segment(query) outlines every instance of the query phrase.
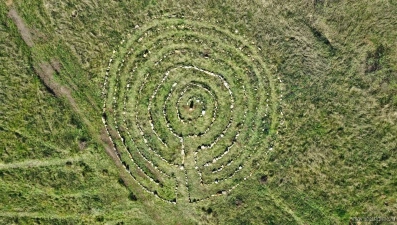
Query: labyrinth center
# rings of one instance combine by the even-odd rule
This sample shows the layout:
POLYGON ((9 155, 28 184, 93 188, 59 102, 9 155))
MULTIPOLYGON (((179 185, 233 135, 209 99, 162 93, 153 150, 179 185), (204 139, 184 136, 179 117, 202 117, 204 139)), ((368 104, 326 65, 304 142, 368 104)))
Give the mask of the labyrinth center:
POLYGON ((259 53, 260 49, 234 32, 207 23, 181 18, 165 18, 154 20, 134 29, 121 44, 110 60, 106 73, 103 94, 104 98, 103 121, 119 159, 134 180, 146 191, 167 202, 196 202, 227 193, 251 176, 256 159, 267 151, 270 145, 269 132, 274 126, 276 120, 275 107, 272 97, 275 92, 272 80, 259 53))

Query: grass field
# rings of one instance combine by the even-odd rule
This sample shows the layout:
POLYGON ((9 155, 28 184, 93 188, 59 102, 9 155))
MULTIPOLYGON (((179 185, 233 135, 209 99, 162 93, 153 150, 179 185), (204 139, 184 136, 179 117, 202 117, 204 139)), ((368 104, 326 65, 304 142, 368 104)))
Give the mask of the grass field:
MULTIPOLYGON (((279 1, 207 1, 179 0, 154 1, 53 0, 33 1, 7 0, 0 3, 0 224, 363 224, 353 218, 397 219, 397 3, 391 0, 368 1, 293 0, 279 1)), ((372 220, 369 224, 389 224, 372 220)))

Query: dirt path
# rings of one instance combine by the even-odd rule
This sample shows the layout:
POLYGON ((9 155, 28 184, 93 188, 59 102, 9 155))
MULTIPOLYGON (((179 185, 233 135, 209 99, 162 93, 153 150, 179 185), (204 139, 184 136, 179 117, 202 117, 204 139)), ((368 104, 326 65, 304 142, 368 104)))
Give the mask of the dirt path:
MULTIPOLYGON (((15 9, 11 8, 8 14, 8 15, 14 22, 15 23, 22 38, 26 44, 30 47, 32 47, 34 44, 30 31, 26 25, 25 24, 23 20, 18 14, 15 9)), ((11 4, 10 5, 12 4, 12 1, 8 1, 6 2, 11 4)))
POLYGON ((47 166, 60 165, 64 165, 68 162, 74 162, 82 160, 82 156, 78 156, 74 157, 57 159, 39 160, 30 160, 19 162, 3 164, 0 164, 0 170, 10 169, 21 168, 26 168, 47 166))
POLYGON ((59 84, 54 80, 53 75, 55 72, 52 66, 48 63, 41 63, 39 66, 35 67, 36 72, 44 83, 46 87, 50 89, 56 96, 61 98, 64 97, 69 103, 72 107, 72 109, 76 112, 86 125, 93 137, 97 137, 97 140, 100 140, 103 144, 107 153, 116 163, 120 163, 117 156, 113 150, 113 147, 110 140, 103 135, 98 134, 98 132, 94 131, 90 122, 84 115, 78 106, 73 98, 69 89, 59 84))
MULTIPOLYGON (((69 101, 71 101, 73 107, 77 106, 70 94, 70 90, 65 87, 58 85, 54 85, 56 83, 52 82, 52 76, 55 71, 60 72, 62 65, 58 60, 52 59, 50 63, 44 63, 40 64, 38 68, 35 68, 36 71, 45 83, 47 87, 48 87, 56 94, 60 96, 63 95, 68 98, 69 101), (52 85, 54 89, 50 88, 52 85)), ((23 20, 14 8, 10 8, 8 16, 12 19, 16 25, 21 36, 24 41, 29 47, 33 47, 34 43, 32 35, 29 28, 25 24, 23 20)), ((67 81, 71 87, 77 90, 76 84, 68 77, 66 77, 67 81)), ((85 94, 88 100, 94 108, 99 109, 90 96, 85 94)), ((13 3, 13 0, 7 0, 6 4, 8 7, 12 7, 13 3)))
MULTIPOLYGON (((63 63, 58 60, 54 58, 50 60, 50 64, 53 70, 59 74, 63 69, 63 63)), ((62 79, 66 79, 65 80, 70 88, 71 88, 71 91, 79 91, 79 89, 75 82, 72 80, 70 76, 62 76, 62 79)), ((100 111, 100 108, 95 103, 91 96, 86 93, 83 93, 83 94, 91 105, 96 111, 100 111)), ((66 71, 67 73, 67 75, 69 75, 68 71, 66 71)))
POLYGON ((48 63, 42 63, 35 67, 34 68, 36 72, 44 83, 46 87, 50 89, 56 96, 61 98, 65 97, 69 102, 75 111, 76 110, 78 109, 77 105, 74 99, 71 94, 70 90, 66 87, 63 86, 59 84, 54 80, 53 75, 55 72, 52 66, 48 63))
POLYGON ((21 217, 36 218, 55 219, 76 219, 76 220, 80 218, 80 215, 61 215, 53 213, 50 215, 46 213, 25 212, 0 212, 0 217, 21 217))
POLYGON ((278 207, 287 213, 294 219, 297 224, 306 224, 301 218, 297 216, 294 212, 288 205, 283 202, 285 201, 276 197, 275 196, 275 195, 271 193, 270 189, 268 189, 266 194, 270 197, 277 207, 278 207))
POLYGON ((103 135, 107 132, 102 130, 102 134, 98 131, 94 130, 92 125, 90 121, 86 117, 80 109, 71 94, 71 92, 68 88, 61 85, 54 80, 53 75, 55 72, 54 68, 52 67, 50 63, 41 63, 39 66, 35 67, 36 72, 44 83, 57 97, 64 98, 68 101, 72 108, 83 121, 92 137, 102 144, 106 152, 112 159, 121 172, 120 175, 125 183, 130 183, 128 176, 113 148, 113 144, 108 135, 103 135))
POLYGON ((50 149, 60 152, 62 152, 62 149, 61 149, 57 146, 50 142, 40 141, 35 136, 31 136, 22 132, 18 130, 12 129, 6 127, 0 126, 0 131, 2 130, 7 132, 11 132, 18 136, 20 136, 26 139, 29 139, 29 142, 33 143, 37 143, 40 142, 39 144, 50 149))
MULTIPOLYGON (((76 112, 86 125, 93 137, 95 137, 98 141, 102 143, 108 155, 115 161, 117 166, 122 167, 122 166, 117 156, 113 150, 113 146, 109 144, 109 140, 105 139, 101 136, 99 131, 95 131, 89 120, 86 118, 78 106, 74 98, 72 97, 70 89, 66 87, 61 85, 55 81, 53 77, 54 73, 60 69, 60 63, 55 61, 50 62, 52 63, 44 62, 34 67, 35 70, 47 88, 56 96, 61 98, 65 98, 70 104, 73 110, 76 112)), ((8 15, 14 22, 18 28, 22 38, 29 47, 32 47, 34 44, 31 34, 28 28, 24 23, 24 22, 15 9, 11 8, 8 15)), ((12 0, 7 0, 6 4, 10 7, 12 6, 13 2, 12 0)), ((88 96, 90 102, 94 107, 98 107, 93 103, 93 100, 88 96)), ((71 83, 70 78, 67 82, 71 83)), ((72 85, 76 86, 73 82, 72 85)))

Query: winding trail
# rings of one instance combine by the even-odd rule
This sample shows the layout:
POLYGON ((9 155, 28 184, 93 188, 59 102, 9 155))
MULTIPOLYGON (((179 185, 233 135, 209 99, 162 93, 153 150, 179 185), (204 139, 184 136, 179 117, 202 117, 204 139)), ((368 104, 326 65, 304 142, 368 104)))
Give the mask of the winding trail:
POLYGON ((281 199, 276 197, 269 188, 266 191, 266 195, 270 197, 276 206, 278 207, 287 213, 294 219, 297 224, 306 224, 299 216, 295 214, 293 210, 281 199))

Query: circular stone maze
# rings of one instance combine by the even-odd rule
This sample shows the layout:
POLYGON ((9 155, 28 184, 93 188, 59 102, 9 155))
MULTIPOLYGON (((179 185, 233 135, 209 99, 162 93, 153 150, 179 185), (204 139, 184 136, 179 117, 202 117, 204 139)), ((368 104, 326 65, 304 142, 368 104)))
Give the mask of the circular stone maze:
POLYGON ((253 175, 255 160, 272 148, 271 134, 275 132, 277 120, 276 83, 266 67, 261 50, 255 43, 240 35, 237 31, 185 17, 163 16, 136 26, 127 34, 113 54, 107 66, 105 80, 103 86, 103 122, 118 158, 133 180, 147 192, 166 202, 176 204, 180 202, 194 203, 226 194, 253 175))

